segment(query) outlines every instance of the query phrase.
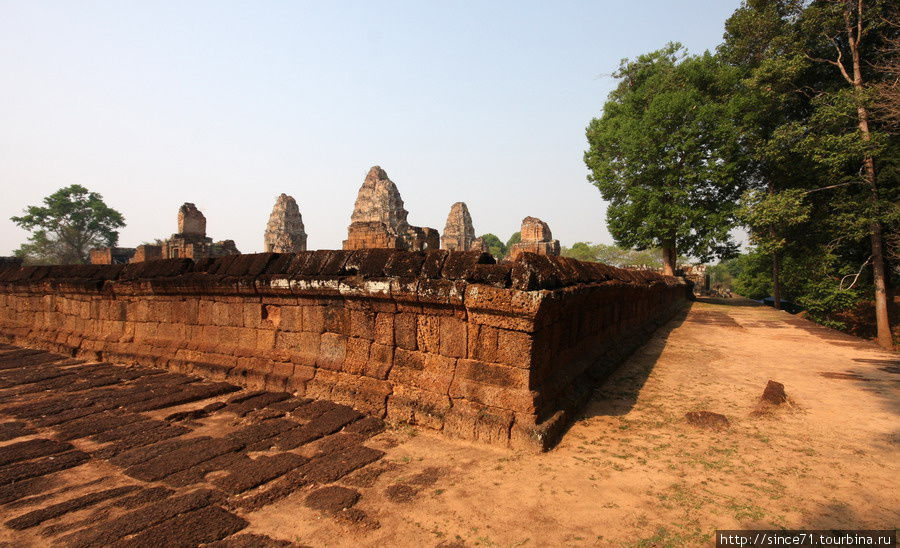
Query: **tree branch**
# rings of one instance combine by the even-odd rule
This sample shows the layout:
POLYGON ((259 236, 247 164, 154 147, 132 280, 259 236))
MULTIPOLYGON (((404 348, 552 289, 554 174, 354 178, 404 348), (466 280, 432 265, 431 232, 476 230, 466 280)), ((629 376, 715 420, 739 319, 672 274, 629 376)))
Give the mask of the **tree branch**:
POLYGON ((819 191, 826 190, 834 188, 846 186, 854 184, 865 184, 865 181, 851 181, 849 182, 832 185, 827 186, 811 190, 804 192, 804 194, 808 194, 819 191))
POLYGON ((871 254, 861 266, 859 270, 855 275, 851 274, 844 276, 841 280, 839 286, 839 290, 848 290, 852 289, 857 282, 865 266, 871 262, 872 257, 871 254), (844 282, 847 278, 853 276, 853 282, 846 288, 843 287, 844 282))

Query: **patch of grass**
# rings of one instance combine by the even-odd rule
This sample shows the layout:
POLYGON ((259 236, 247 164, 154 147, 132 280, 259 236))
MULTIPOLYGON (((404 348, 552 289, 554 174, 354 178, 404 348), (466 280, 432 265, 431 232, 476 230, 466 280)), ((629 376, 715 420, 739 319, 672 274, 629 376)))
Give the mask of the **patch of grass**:
POLYGON ((660 526, 651 537, 641 539, 630 545, 636 547, 646 547, 673 548, 685 546, 693 546, 708 545, 712 537, 710 532, 704 533, 699 526, 695 524, 691 524, 689 528, 685 526, 674 525, 672 529, 666 527, 660 526))
POLYGON ((736 502, 732 502, 727 505, 728 509, 733 512, 734 518, 739 521, 759 521, 764 517, 765 513, 762 508, 751 503, 742 504, 736 502))

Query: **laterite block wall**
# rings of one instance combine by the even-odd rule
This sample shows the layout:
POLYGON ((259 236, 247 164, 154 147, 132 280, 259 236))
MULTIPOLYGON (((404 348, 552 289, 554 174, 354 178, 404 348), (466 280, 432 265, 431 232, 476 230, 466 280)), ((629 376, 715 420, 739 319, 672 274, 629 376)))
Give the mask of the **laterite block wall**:
POLYGON ((539 451, 551 445, 588 395, 594 383, 688 302, 689 290, 683 281, 653 273, 622 270, 599 264, 526 253, 512 263, 496 264, 488 253, 435 251, 417 252, 375 249, 229 256, 209 260, 171 259, 132 264, 34 267, 0 266, 0 340, 120 363, 136 363, 196 373, 206 377, 348 403, 367 413, 436 429, 450 436, 539 451))

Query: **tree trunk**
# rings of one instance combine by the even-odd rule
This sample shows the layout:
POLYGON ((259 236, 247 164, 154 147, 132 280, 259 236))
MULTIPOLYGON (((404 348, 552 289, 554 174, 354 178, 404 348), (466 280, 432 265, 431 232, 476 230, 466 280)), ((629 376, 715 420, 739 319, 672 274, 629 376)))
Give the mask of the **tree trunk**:
POLYGON ((668 240, 663 243, 662 247, 663 259, 663 274, 665 275, 674 276, 676 267, 676 257, 677 257, 674 240, 668 240))
MULTIPOLYGON (((773 295, 773 307, 779 311, 781 308, 781 293, 780 270, 780 255, 777 251, 773 251, 772 256, 773 265, 772 268, 773 295)), ((770 197, 774 195, 775 191, 774 184, 770 179, 767 190, 770 197)), ((774 241, 776 236, 776 232, 774 228, 769 228, 769 237, 774 241)))
POLYGON ((773 308, 780 310, 781 308, 781 294, 780 271, 780 255, 778 252, 774 252, 772 256, 773 264, 772 272, 773 286, 773 300, 774 298, 773 308))
MULTIPOLYGON (((888 349, 893 348, 888 309, 881 226, 877 218, 869 222, 873 264, 873 280, 875 288, 875 300, 877 335, 878 345, 888 349)), ((837 63, 845 78, 859 92, 864 91, 859 48, 863 33, 863 0, 858 0, 855 30, 849 10, 844 12, 844 17, 853 68, 852 79, 846 72, 838 57, 837 63)), ((864 177, 870 188, 870 203, 872 207, 871 215, 878 215, 878 191, 873 157, 867 153, 863 159, 864 177)), ((871 138, 868 122, 868 111, 863 103, 857 107, 859 129, 865 142, 869 142, 871 138)))

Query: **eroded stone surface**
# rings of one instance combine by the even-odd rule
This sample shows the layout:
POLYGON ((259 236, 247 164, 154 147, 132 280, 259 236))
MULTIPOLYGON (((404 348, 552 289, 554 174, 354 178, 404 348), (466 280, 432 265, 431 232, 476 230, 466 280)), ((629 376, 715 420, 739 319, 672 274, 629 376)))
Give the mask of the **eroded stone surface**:
POLYGON ((307 250, 307 236, 298 206, 294 198, 286 194, 282 193, 276 201, 269 219, 264 236, 264 246, 266 252, 285 253, 295 253, 307 250))
POLYGON ((407 250, 436 249, 439 245, 439 234, 434 228, 411 226, 407 220, 408 213, 405 209, 403 201, 396 186, 381 167, 375 166, 370 169, 358 194, 348 231, 348 239, 344 241, 343 248, 347 250, 374 248, 383 248, 407 250))

